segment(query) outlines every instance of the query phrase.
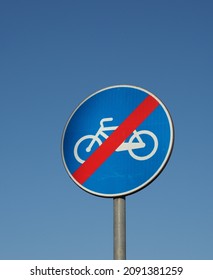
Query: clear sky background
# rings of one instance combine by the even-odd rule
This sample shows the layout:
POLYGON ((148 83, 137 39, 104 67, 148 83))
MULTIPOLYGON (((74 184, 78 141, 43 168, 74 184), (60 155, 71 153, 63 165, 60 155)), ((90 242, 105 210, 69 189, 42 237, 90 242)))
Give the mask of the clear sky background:
POLYGON ((75 185, 68 176, 62 163, 60 147, 63 129, 71 113, 81 101, 96 91, 108 86, 120 84, 128 84, 142 87, 156 94, 168 107, 175 125, 175 143, 172 156, 166 168, 153 183, 141 191, 127 197, 127 259, 213 259, 213 208, 212 163, 213 153, 212 144, 213 132, 212 123, 213 117, 212 110, 213 96, 212 92, 213 38, 213 5, 211 0, 148 0, 87 1, 67 0, 58 1, 54 0, 0 0, 0 186, 0 259, 113 259, 113 199, 101 198, 88 194, 75 185))

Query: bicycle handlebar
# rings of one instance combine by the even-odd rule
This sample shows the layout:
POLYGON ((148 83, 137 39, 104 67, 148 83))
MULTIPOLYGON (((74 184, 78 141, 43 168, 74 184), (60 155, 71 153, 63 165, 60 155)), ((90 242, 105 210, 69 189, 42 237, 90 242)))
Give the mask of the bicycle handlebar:
POLYGON ((102 123, 111 121, 114 119, 111 117, 107 118, 103 118, 100 122, 100 125, 103 126, 105 125, 102 123))

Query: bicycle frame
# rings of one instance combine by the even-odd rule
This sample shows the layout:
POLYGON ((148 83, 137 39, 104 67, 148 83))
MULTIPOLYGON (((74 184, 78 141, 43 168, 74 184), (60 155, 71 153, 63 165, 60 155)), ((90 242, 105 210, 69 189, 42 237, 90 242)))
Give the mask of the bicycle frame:
MULTIPOLYGON (((104 127, 103 123, 102 121, 100 127, 97 132, 94 136, 94 138, 90 143, 88 147, 86 149, 87 152, 91 151, 92 147, 97 139, 101 136, 105 139, 107 139, 109 136, 104 132, 107 131, 113 131, 117 129, 119 127, 117 126, 104 127)), ((115 150, 118 151, 124 151, 129 149, 129 148, 133 149, 137 149, 145 147, 145 143, 143 142, 141 138, 138 134, 137 130, 134 130, 133 133, 137 139, 138 141, 138 143, 132 143, 130 148, 130 143, 125 141, 115 150)))

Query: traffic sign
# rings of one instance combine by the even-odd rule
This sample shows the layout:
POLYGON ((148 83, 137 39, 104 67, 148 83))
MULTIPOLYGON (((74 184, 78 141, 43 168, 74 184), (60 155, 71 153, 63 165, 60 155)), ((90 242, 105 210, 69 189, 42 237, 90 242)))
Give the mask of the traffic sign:
POLYGON ((173 146, 174 132, 172 120, 168 111, 164 104, 153 94, 146 90, 138 87, 126 85, 119 85, 105 88, 92 94, 79 105, 71 115, 65 127, 62 138, 62 156, 65 167, 69 175, 79 187, 92 194, 105 197, 115 197, 128 195, 137 191, 143 188, 153 181, 162 171, 169 159, 173 146))

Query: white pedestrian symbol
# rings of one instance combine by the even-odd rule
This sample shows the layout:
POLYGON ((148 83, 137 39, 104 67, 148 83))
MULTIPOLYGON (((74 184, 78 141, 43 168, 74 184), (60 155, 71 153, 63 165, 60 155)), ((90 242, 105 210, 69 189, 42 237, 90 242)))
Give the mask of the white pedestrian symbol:
MULTIPOLYGON (((147 160, 151 158, 156 152, 158 148, 158 140, 155 134, 152 132, 148 130, 139 130, 141 131, 134 130, 131 136, 127 142, 124 141, 116 150, 116 152, 127 151, 128 151, 131 157, 136 160, 147 160), (150 149, 147 155, 137 155, 134 151, 138 149, 142 149, 146 147, 146 143, 142 140, 142 135, 147 135, 151 138, 153 142, 153 146, 150 153, 150 149)), ((83 142, 87 143, 86 139, 87 140, 89 140, 89 144, 86 146, 85 151, 88 153, 90 153, 92 149, 95 145, 96 143, 99 147, 102 143, 102 141, 100 138, 101 135, 104 139, 106 139, 110 136, 105 133, 105 132, 110 131, 114 131, 119 126, 111 126, 107 127, 103 125, 105 124, 103 123, 111 121, 114 119, 111 117, 107 118, 103 118, 100 122, 100 127, 96 133, 95 135, 86 135, 80 138, 76 143, 74 147, 74 155, 75 157, 78 162, 82 163, 86 160, 79 156, 80 152, 79 153, 79 148, 82 143, 83 142)))

